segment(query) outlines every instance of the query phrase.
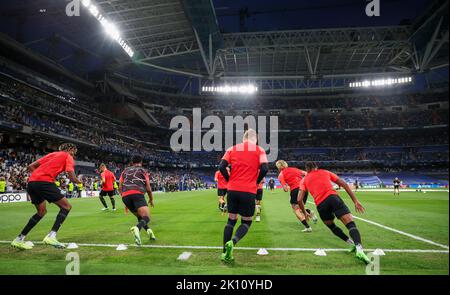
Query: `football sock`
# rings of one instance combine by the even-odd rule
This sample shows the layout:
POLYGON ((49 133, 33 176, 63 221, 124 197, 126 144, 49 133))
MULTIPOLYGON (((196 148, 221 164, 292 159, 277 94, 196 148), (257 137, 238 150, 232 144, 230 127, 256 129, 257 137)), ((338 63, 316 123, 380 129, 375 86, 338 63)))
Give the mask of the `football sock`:
POLYGON ((145 217, 142 217, 139 221, 137 225, 137 226, 140 231, 143 227, 145 230, 145 228, 149 229, 148 228, 147 226, 150 221, 149 217, 147 216, 143 216, 145 217))
POLYGON ((334 233, 332 234, 334 234, 344 241, 347 242, 349 239, 349 237, 343 232, 341 228, 337 227, 334 223, 326 226, 334 233))
POLYGON ((54 224, 52 228, 52 232, 53 231, 56 233, 65 220, 70 211, 63 208, 61 208, 57 216, 54 224))
POLYGON ((108 207, 105 200, 103 196, 101 196, 99 197, 102 204, 103 204, 104 208, 108 208, 108 207))
POLYGON ((252 223, 252 221, 250 220, 242 220, 240 225, 236 231, 235 235, 232 240, 233 240, 233 243, 236 244, 246 235, 252 223))
POLYGON ((114 197, 110 197, 110 200, 112 205, 112 209, 115 209, 115 201, 114 197))
MULTIPOLYGON (((228 219, 228 221, 226 225, 225 224, 224 233, 223 244, 225 245, 227 242, 231 240, 233 233, 234 228, 237 222, 237 220, 234 220, 228 219)), ((224 245, 223 252, 225 253, 226 250, 224 245)))
POLYGON ((357 245, 361 245, 361 238, 360 233, 356 226, 356 225, 353 221, 349 223, 345 226, 348 228, 349 232, 350 235, 356 246, 357 245))
POLYGON ((300 222, 306 227, 304 228, 309 228, 310 227, 307 221, 306 220, 306 219, 300 222))
POLYGON ((22 234, 20 235, 25 237, 35 226, 42 218, 42 217, 37 214, 36 214, 32 216, 24 228, 21 233, 22 234))

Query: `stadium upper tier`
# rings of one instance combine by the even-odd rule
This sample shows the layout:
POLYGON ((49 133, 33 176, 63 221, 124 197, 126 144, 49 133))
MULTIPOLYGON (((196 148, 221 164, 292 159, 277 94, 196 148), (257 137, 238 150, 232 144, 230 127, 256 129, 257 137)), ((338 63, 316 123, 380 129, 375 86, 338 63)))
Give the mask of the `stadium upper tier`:
MULTIPOLYGON (((338 165, 361 167, 369 166, 406 167, 448 164, 448 90, 433 90, 419 94, 385 94, 366 96, 336 96, 301 99, 237 99, 225 104, 223 99, 198 101, 194 100, 166 99, 154 98, 162 106, 143 104, 142 109, 153 107, 149 111, 162 125, 149 127, 137 119, 137 113, 131 113, 131 119, 115 116, 109 104, 82 96, 75 98, 73 93, 55 84, 39 82, 14 71, 7 71, 0 75, 0 128, 19 137, 57 141, 72 141, 93 151, 121 157, 128 157, 135 153, 143 154, 152 165, 215 166, 221 158, 221 152, 190 152, 174 153, 170 151, 170 137, 173 132, 167 129, 169 122, 174 116, 182 114, 192 119, 192 107, 201 107, 203 116, 215 114, 222 118, 227 115, 276 115, 279 119, 279 156, 287 160, 301 162, 308 160, 320 161, 327 165, 338 165), (315 148, 307 152, 301 148, 315 148), (190 109, 184 108, 191 103, 190 109)), ((126 112, 123 103, 119 114, 126 112)))

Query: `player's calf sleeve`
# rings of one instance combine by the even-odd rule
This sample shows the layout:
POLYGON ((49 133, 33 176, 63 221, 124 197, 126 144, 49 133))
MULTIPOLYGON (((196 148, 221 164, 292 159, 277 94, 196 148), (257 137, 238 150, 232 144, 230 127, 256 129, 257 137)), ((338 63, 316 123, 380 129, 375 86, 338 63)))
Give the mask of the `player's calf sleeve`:
MULTIPOLYGON (((224 244, 231 240, 233 233, 234 228, 237 222, 237 220, 228 219, 228 221, 226 225, 225 226, 224 231, 223 244, 224 244)), ((225 246, 223 250, 225 253, 225 246)))
POLYGON ((105 200, 103 196, 99 196, 99 198, 104 207, 107 208, 108 207, 105 200))
MULTIPOLYGON (((148 230, 149 229, 148 224, 150 223, 150 219, 147 215, 146 219, 148 219, 146 224, 142 227, 144 230, 148 230)), ((142 217, 138 217, 138 222, 139 222, 143 219, 142 217)))
POLYGON ((357 245, 361 245, 361 238, 360 233, 356 226, 356 225, 353 221, 346 224, 347 229, 348 227, 349 233, 350 235, 356 246, 357 245))
POLYGON ((21 233, 22 236, 26 236, 35 226, 42 218, 40 215, 36 214, 30 218, 28 222, 24 228, 21 233))
POLYGON ((349 239, 349 237, 343 232, 341 228, 337 227, 334 223, 326 226, 334 233, 332 234, 334 234, 344 241, 346 241, 346 243, 349 239))
POLYGON ((115 209, 115 199, 112 197, 110 197, 111 205, 112 203, 112 208, 115 209))
POLYGON ((147 226, 150 221, 150 218, 147 216, 143 216, 145 217, 140 217, 137 226, 140 231, 142 228, 147 229, 148 229, 148 226, 147 226))
POLYGON ((240 225, 236 231, 236 233, 232 240, 233 240, 233 243, 236 244, 246 235, 252 223, 252 221, 250 220, 242 220, 240 225))
POLYGON ((53 224, 52 230, 53 232, 57 232, 65 220, 70 211, 71 210, 69 210, 62 208, 61 208, 56 218, 54 225, 53 224))

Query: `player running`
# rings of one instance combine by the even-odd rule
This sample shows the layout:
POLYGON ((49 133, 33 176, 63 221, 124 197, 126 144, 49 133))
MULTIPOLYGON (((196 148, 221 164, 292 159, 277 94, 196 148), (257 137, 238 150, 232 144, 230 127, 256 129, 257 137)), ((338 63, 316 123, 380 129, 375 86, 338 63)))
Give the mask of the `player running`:
POLYGON ((260 222, 261 220, 261 210, 262 212, 261 204, 263 196, 263 189, 265 182, 265 177, 258 185, 256 196, 255 210, 256 214, 255 219, 256 222, 260 222))
POLYGON ((147 192, 149 198, 149 202, 152 208, 154 207, 153 196, 150 184, 149 175, 147 171, 142 166, 143 158, 137 155, 133 156, 131 166, 127 168, 123 171, 119 180, 119 192, 122 197, 122 200, 128 210, 132 212, 136 216, 138 221, 137 225, 132 227, 130 230, 133 234, 136 245, 141 246, 142 242, 140 235, 140 230, 144 229, 151 240, 157 240, 153 232, 148 226, 150 222, 150 217, 148 205, 145 198, 145 193, 147 192))
POLYGON ((395 195, 399 196, 400 192, 400 188, 401 182, 397 176, 393 181, 394 189, 394 197, 395 195))
POLYGON ((218 204, 219 210, 223 213, 227 212, 226 211, 226 204, 225 197, 227 193, 227 187, 228 183, 221 173, 219 172, 221 171, 216 171, 215 176, 215 180, 217 183, 217 191, 219 206, 218 204))
POLYGON ((102 188, 100 193, 99 196, 100 200, 104 207, 101 211, 109 210, 108 206, 104 198, 107 194, 109 196, 112 206, 112 211, 116 211, 114 195, 114 184, 116 180, 115 174, 108 170, 105 164, 101 164, 100 166, 101 176, 101 184, 102 188))
POLYGON ((25 242, 25 237, 47 213, 46 206, 46 201, 57 205, 60 209, 52 228, 50 232, 43 240, 44 244, 51 245, 57 248, 65 248, 65 245, 57 240, 56 235, 61 226, 67 217, 72 207, 65 196, 62 195, 55 183, 56 177, 63 172, 67 172, 70 180, 76 184, 80 183, 75 174, 74 169, 74 157, 77 152, 77 148, 74 144, 68 143, 64 143, 59 147, 59 151, 51 153, 30 164, 28 168, 32 175, 28 178, 27 192, 31 199, 32 204, 36 207, 37 213, 31 217, 22 231, 16 239, 12 241, 11 246, 22 250, 29 250, 34 247, 30 244, 25 242))
POLYGON ((326 170, 318 169, 318 166, 312 162, 306 163, 306 169, 308 173, 301 182, 300 186, 300 190, 298 198, 298 203, 303 213, 309 219, 309 215, 304 206, 304 199, 306 196, 306 191, 310 192, 314 199, 320 216, 325 225, 337 236, 346 242, 352 245, 351 252, 356 252, 356 257, 369 265, 370 260, 366 255, 363 250, 360 233, 356 226, 351 213, 349 209, 334 189, 331 182, 333 182, 344 188, 354 203, 356 211, 362 214, 365 210, 347 183, 341 179, 335 174, 326 170), (334 219, 336 216, 348 228, 351 239, 338 227, 334 224, 334 219))
POLYGON ((232 147, 227 150, 220 163, 220 171, 228 182, 228 208, 229 216, 228 221, 224 229, 224 245, 221 260, 228 263, 234 261, 233 252, 233 248, 247 233, 251 225, 255 210, 256 193, 258 184, 262 181, 268 171, 268 161, 265 151, 257 145, 257 133, 252 129, 248 129, 243 136, 243 142, 232 147), (237 230, 234 237, 232 238, 234 228, 237 222, 238 216, 241 216, 241 223, 237 230), (232 168, 230 175, 226 169, 230 164, 232 168))
MULTIPOLYGON (((299 191, 300 183, 303 178, 307 173, 297 168, 291 167, 288 166, 287 162, 283 160, 276 161, 276 166, 279 172, 278 178, 282 186, 284 191, 287 192, 290 190, 290 202, 293 212, 299 221, 303 224, 305 228, 302 232, 312 232, 312 229, 308 223, 305 216, 300 209, 297 200, 298 195, 299 191)), ((317 219, 312 211, 305 209, 312 217, 314 223, 317 223, 317 219)), ((307 192, 303 201, 305 205, 306 203, 308 195, 307 192)))

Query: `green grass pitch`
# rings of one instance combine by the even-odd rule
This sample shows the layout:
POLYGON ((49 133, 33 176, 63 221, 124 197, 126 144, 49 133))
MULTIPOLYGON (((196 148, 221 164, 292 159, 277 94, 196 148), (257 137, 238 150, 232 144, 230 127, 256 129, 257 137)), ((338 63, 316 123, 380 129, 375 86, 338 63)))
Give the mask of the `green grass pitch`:
MULTIPOLYGON (((328 252, 326 257, 315 256, 312 251, 281 251, 269 250, 268 256, 258 256, 255 250, 235 250, 236 262, 232 265, 223 265, 219 259, 220 250, 211 249, 136 248, 131 246, 125 251, 118 251, 113 247, 82 246, 75 250, 60 250, 38 244, 32 251, 20 251, 13 249, 6 243, 0 243, 0 274, 65 274, 67 252, 79 252, 81 274, 179 274, 185 275, 202 274, 279 274, 298 275, 321 274, 347 274, 364 275, 366 267, 352 255, 345 252, 328 252), (187 261, 176 260, 183 251, 193 252, 187 261)), ((207 191, 155 194, 155 207, 152 211, 151 226, 157 237, 157 241, 148 241, 143 231, 144 245, 217 246, 222 245, 222 232, 227 219, 217 210, 216 190, 207 191)), ((357 194, 367 211, 362 218, 444 245, 449 245, 449 196, 447 191, 425 193, 404 192, 398 197, 394 197, 391 192, 358 192, 357 194)), ((313 226, 313 233, 301 233, 302 227, 291 212, 288 194, 279 190, 273 193, 264 191, 262 218, 260 223, 253 223, 248 235, 239 243, 237 247, 274 248, 306 248, 343 249, 348 246, 336 237, 320 222, 313 226)), ((118 208, 117 212, 102 212, 100 201, 96 198, 70 200, 74 208, 58 234, 59 241, 92 244, 133 244, 133 238, 128 229, 137 222, 131 214, 125 215, 123 203, 116 197, 118 208)), ((448 248, 446 253, 419 253, 389 252, 380 258, 380 271, 381 275, 396 274, 449 274, 448 248)), ((427 250, 446 250, 441 247, 400 234, 360 220, 355 220, 363 237, 364 247, 368 249, 427 250)), ((0 204, 0 241, 10 241, 17 235, 34 211, 34 207, 28 203, 0 204)), ((49 205, 47 215, 26 239, 39 242, 49 231, 57 211, 55 205, 49 205)), ((350 199, 341 192, 346 203, 354 211, 350 199)), ((315 205, 307 204, 310 208, 315 210, 315 205)))

